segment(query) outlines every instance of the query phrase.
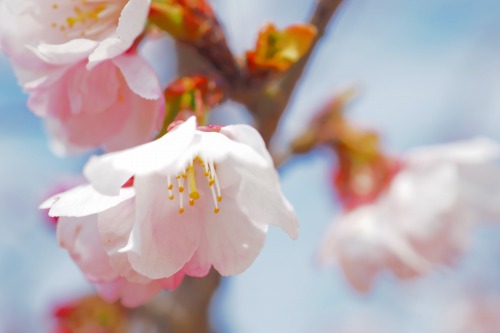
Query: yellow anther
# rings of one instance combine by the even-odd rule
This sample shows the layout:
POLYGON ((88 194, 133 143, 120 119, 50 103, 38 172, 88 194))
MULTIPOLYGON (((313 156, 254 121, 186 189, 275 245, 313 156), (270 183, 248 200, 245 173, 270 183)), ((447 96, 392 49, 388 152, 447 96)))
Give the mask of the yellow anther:
POLYGON ((205 178, 206 177, 210 176, 209 175, 209 174, 206 170, 204 173, 205 178))
POLYGON ((80 7, 76 6, 74 9, 74 11, 76 15, 73 17, 68 17, 66 20, 69 27, 70 28, 71 28, 77 23, 85 23, 87 19, 97 21, 99 17, 99 14, 106 9, 105 5, 101 4, 94 8, 93 10, 87 11, 82 10, 80 7))
POLYGON ((187 178, 187 174, 186 173, 182 173, 182 178, 187 178))
POLYGON ((214 186, 212 185, 216 182, 212 179, 210 179, 209 184, 209 186, 214 186))
POLYGON ((217 198, 218 202, 221 202, 222 200, 222 196, 218 196, 217 198))
POLYGON ((194 206, 195 202, 192 198, 190 201, 189 199, 189 204, 190 206, 194 206))
POLYGON ((184 192, 184 187, 182 186, 179 187, 179 192, 182 193, 184 192))
POLYGON ((184 208, 180 208, 179 210, 179 214, 183 214, 184 212, 184 208))
POLYGON ((171 183, 168 187, 168 190, 172 190, 173 189, 173 185, 171 183))
POLYGON ((214 211, 215 214, 218 214, 220 210, 219 208, 215 208, 214 211))
POLYGON ((173 194, 172 196, 171 194, 169 197, 170 200, 173 200, 174 198, 173 194))

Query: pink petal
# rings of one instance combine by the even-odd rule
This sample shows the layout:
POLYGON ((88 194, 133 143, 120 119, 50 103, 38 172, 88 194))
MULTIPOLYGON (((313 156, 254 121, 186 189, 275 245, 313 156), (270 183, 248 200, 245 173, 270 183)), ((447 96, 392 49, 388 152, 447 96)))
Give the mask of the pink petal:
POLYGON ((166 177, 154 174, 146 177, 136 176, 134 186, 138 194, 136 198, 136 220, 129 245, 127 245, 129 258, 133 268, 139 273, 152 279, 169 277, 179 271, 192 256, 198 246, 201 236, 203 220, 197 209, 186 209, 183 214, 179 214, 179 201, 175 200, 169 200, 166 177))
POLYGON ((89 280, 94 281, 108 281, 113 279, 117 276, 115 272, 111 267, 107 256, 100 242, 97 226, 96 215, 91 215, 84 217, 77 218, 71 217, 63 217, 59 219, 57 226, 57 236, 60 246, 68 250, 72 257, 89 280))
POLYGON ((124 306, 133 308, 145 304, 159 292, 163 287, 161 281, 156 281, 146 284, 133 283, 121 278, 119 278, 111 282, 102 282, 97 284, 97 290, 102 297, 109 302, 113 302, 120 300, 124 306))
POLYGON ((138 95, 146 99, 157 99, 162 96, 162 92, 158 78, 155 72, 143 58, 136 54, 125 54, 113 59, 114 64, 119 68, 131 90, 138 95))
POLYGON ((251 265, 261 250, 264 244, 267 231, 267 225, 259 224, 253 222, 253 217, 244 213, 236 204, 229 203, 224 205, 221 201, 220 213, 214 214, 212 205, 205 205, 204 217, 203 234, 196 253, 185 268, 185 273, 194 276, 203 276, 207 274, 212 264, 221 275, 233 275, 241 273, 251 265))

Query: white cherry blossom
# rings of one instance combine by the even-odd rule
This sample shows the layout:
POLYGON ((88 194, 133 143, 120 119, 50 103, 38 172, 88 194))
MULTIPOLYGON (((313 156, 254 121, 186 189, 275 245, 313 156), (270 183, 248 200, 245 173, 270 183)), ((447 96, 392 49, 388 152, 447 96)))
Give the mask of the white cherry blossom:
POLYGON ((360 206, 342 215, 331 227, 325 237, 320 253, 320 260, 325 264, 339 263, 351 284, 359 291, 368 291, 378 273, 385 269, 392 271, 397 277, 404 279, 424 274, 442 264, 452 265, 467 247, 469 236, 474 225, 490 220, 500 220, 500 169, 495 163, 500 156, 500 147, 496 143, 486 139, 475 139, 467 141, 417 149, 402 158, 403 168, 393 179, 387 190, 372 204, 360 206))
POLYGON ((92 158, 83 171, 91 184, 92 190, 65 193, 48 202, 45 206, 51 206, 50 216, 84 216, 97 213, 99 231, 108 254, 116 264, 122 275, 126 273, 127 267, 142 276, 152 279, 168 278, 180 271, 190 276, 205 276, 212 266, 223 275, 231 275, 241 273, 253 262, 263 246, 269 224, 279 226, 293 238, 297 238, 298 226, 293 209, 280 191, 278 176, 262 139, 255 129, 245 125, 223 126, 220 131, 206 132, 197 129, 195 117, 191 117, 158 140, 131 149, 92 158), (133 199, 126 196, 123 185, 133 178, 133 199), (122 207, 128 199, 131 205, 126 210, 122 207))

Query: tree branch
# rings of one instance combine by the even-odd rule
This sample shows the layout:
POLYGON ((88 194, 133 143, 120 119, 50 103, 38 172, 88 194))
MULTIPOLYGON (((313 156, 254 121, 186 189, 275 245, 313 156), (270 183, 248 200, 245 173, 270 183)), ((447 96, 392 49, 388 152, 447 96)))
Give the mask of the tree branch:
POLYGON ((288 71, 278 81, 264 86, 253 96, 244 102, 255 117, 260 131, 266 143, 269 144, 281 118, 284 113, 297 84, 301 78, 314 50, 318 43, 325 33, 327 26, 334 14, 341 4, 343 0, 318 0, 317 5, 310 19, 310 23, 316 26, 318 33, 309 51, 288 71))

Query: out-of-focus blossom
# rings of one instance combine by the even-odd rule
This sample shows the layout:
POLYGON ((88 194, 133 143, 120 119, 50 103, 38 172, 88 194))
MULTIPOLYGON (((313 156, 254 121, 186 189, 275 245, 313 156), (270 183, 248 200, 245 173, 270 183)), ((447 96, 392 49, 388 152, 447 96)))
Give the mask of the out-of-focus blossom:
POLYGON ((285 71, 307 53, 317 33, 316 27, 306 24, 298 24, 292 25, 283 30, 277 30, 274 24, 268 24, 260 30, 256 45, 255 50, 247 51, 246 56, 249 73, 253 75, 262 75, 274 72, 281 72, 285 71))
POLYGON ((500 156, 500 147, 495 143, 486 139, 473 140, 418 149, 401 158, 402 168, 394 177, 388 186, 372 204, 362 205, 342 215, 327 233, 321 251, 321 261, 326 264, 340 263, 350 283, 358 290, 365 291, 369 290, 376 275, 383 269, 388 269, 401 278, 408 278, 426 273, 440 264, 452 264, 466 247, 472 226, 487 219, 500 220, 500 207, 497 202, 500 197, 500 169, 494 163, 500 156))
POLYGON ((57 306, 54 310, 53 316, 56 320, 56 325, 52 332, 55 333, 122 333, 127 331, 127 310, 117 304, 109 304, 105 302, 97 296, 87 296, 80 299, 57 306))
POLYGON ((301 153, 307 152, 319 145, 330 147, 335 152, 338 162, 333 172, 333 185, 344 209, 349 210, 363 204, 373 202, 386 188, 401 166, 398 160, 385 155, 381 147, 379 135, 374 131, 363 129, 351 123, 344 115, 347 103, 352 99, 356 92, 355 88, 350 88, 334 97, 313 119, 305 131, 292 142, 292 152, 301 153))
POLYGON ((28 60, 27 45, 36 53, 40 52, 49 64, 67 64, 71 61, 71 55, 81 49, 91 49, 88 53, 89 67, 93 66, 103 60, 113 58, 123 53, 131 47, 136 39, 144 30, 150 5, 150 0, 85 1, 57 0, 7 0, 5 5, 9 11, 1 18, 8 21, 0 25, 6 26, 2 39, 5 49, 15 66, 31 66, 23 60, 28 60))
POLYGON ((83 217, 98 213, 98 226, 102 242, 110 258, 115 258, 122 274, 132 267, 133 271, 151 279, 167 278, 179 272, 194 276, 205 276, 212 265, 223 275, 239 274, 252 263, 262 248, 269 224, 279 226, 293 238, 297 236, 298 226, 293 209, 280 191, 278 177, 263 141, 257 131, 246 125, 207 128, 205 132, 197 129, 195 118, 191 117, 156 141, 135 148, 92 158, 85 168, 85 174, 93 186, 82 189, 80 193, 70 191, 51 200, 46 206, 52 206, 49 215, 83 217), (124 184, 133 178, 133 188, 123 188, 124 184))
POLYGON ((113 59, 104 61, 89 70, 85 67, 85 52, 79 55, 81 61, 70 67, 64 66, 46 76, 25 85, 25 89, 30 93, 28 105, 33 112, 46 120, 51 135, 54 150, 61 153, 74 152, 100 147, 110 150, 119 150, 147 142, 158 129, 163 112, 163 97, 158 79, 151 67, 136 53, 124 54, 113 59))
POLYGON ((445 333, 497 333, 500 326, 500 302, 497 295, 492 295, 488 297, 471 294, 450 306, 446 312, 444 313, 441 331, 445 333))

